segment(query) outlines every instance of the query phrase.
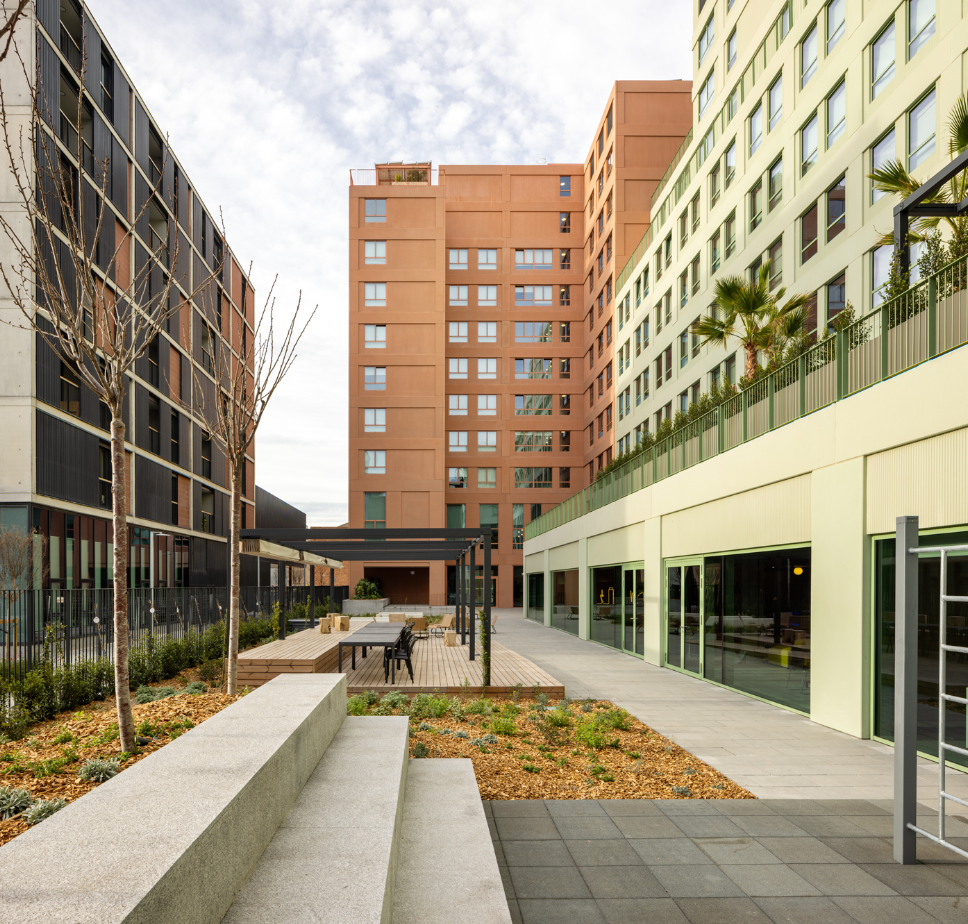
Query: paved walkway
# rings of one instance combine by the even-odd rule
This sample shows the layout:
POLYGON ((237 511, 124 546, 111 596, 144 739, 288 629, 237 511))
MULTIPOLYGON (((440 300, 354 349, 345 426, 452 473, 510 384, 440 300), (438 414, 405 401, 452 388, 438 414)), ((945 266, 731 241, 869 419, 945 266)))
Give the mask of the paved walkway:
MULTIPOLYGON (((893 748, 870 740, 861 740, 812 722, 804 717, 671 670, 656 667, 630 656, 524 619, 520 609, 498 611, 497 637, 502 644, 522 654, 565 684, 566 695, 574 699, 589 696, 611 700, 761 798, 822 799, 890 799, 893 795, 893 748)), ((938 767, 934 762, 918 760, 919 799, 936 803, 938 767)), ((949 771, 947 790, 968 800, 968 774, 949 771)), ((968 923, 968 902, 962 919, 968 923)))
MULTIPOLYGON (((964 924, 968 919, 968 862, 923 838, 918 840, 919 865, 903 867, 892 861, 890 802, 786 800, 552 801, 484 802, 513 922, 524 924, 888 924, 964 924)), ((961 847, 968 847, 968 821, 949 821, 949 833, 961 847)), ((918 822, 929 830, 934 819, 924 814, 918 822)))

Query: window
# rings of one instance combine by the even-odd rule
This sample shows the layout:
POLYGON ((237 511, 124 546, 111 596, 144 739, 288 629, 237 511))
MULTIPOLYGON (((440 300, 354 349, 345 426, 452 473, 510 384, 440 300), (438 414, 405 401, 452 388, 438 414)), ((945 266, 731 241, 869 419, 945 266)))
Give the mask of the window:
POLYGON ((776 288, 782 284, 782 237, 774 242, 769 249, 770 269, 769 287, 770 291, 776 288))
POLYGON ((477 288, 478 292, 478 305, 483 307, 487 306, 497 307, 497 286, 494 285, 490 286, 479 285, 477 288))
POLYGON ((815 114, 812 119, 801 129, 801 175, 805 175, 812 166, 817 163, 818 149, 818 121, 815 114))
POLYGON ((714 97, 715 85, 715 69, 713 68, 700 88, 699 97, 699 116, 702 117, 707 107, 714 97))
POLYGON ((477 468, 478 476, 477 485, 478 489, 497 489, 497 469, 493 467, 488 468, 477 468))
MULTIPOLYGON (((562 416, 570 416, 570 395, 562 394, 559 399, 559 414, 562 416)), ((536 403, 538 397, 546 400, 548 409, 546 413, 551 414, 551 396, 539 396, 535 396, 536 403)), ((535 413, 544 413, 546 412, 536 410, 535 413)))
POLYGON ((468 379, 468 358, 455 358, 453 357, 448 359, 448 379, 468 379))
POLYGON ((180 418, 177 411, 172 410, 170 422, 170 448, 171 462, 175 464, 180 464, 180 418))
POLYGON ((214 340, 212 332, 207 325, 201 324, 201 342, 200 346, 201 356, 201 365, 205 370, 214 375, 214 340))
POLYGON ((734 210, 727 218, 724 225, 724 230, 725 246, 724 257, 728 259, 734 251, 736 246, 736 219, 734 210))
POLYGON ((382 408, 368 408, 364 410, 364 432, 386 432, 386 409, 382 408))
POLYGON ((211 436, 207 434, 203 434, 201 441, 201 471, 202 477, 212 480, 212 443, 211 436))
POLYGON ((467 416, 468 412, 468 396, 452 394, 448 396, 448 412, 450 416, 467 416))
POLYGON ((479 525, 484 528, 491 527, 491 549, 495 551, 498 547, 499 531, 498 527, 499 521, 499 506, 496 504, 481 504, 479 507, 479 525))
POLYGON ((552 413, 552 395, 515 395, 515 415, 519 416, 526 415, 546 415, 550 416, 552 413))
POLYGON ((607 116, 606 125, 607 130, 607 134, 610 135, 613 127, 613 110, 610 106, 607 116))
POLYGON ((817 68, 818 42, 817 25, 815 24, 803 41, 800 48, 801 70, 801 89, 805 87, 816 72, 817 68))
POLYGON ((827 148, 829 149, 845 131, 846 103, 846 96, 845 81, 842 81, 827 99, 826 104, 827 110, 826 114, 827 118, 827 148))
POLYGON ((450 452, 466 452, 468 445, 468 431, 448 431, 448 447, 450 452))
POLYGON ((719 269, 721 262, 721 231, 717 229, 710 241, 710 269, 711 273, 715 273, 719 269))
POLYGON ((479 358, 477 362, 477 375, 478 379, 490 379, 495 380, 497 377, 497 358, 479 358))
POLYGON ((364 529, 382 529, 386 527, 386 492, 364 492, 364 529))
POLYGON ((912 171, 930 157, 935 152, 935 91, 933 90, 908 113, 908 139, 909 146, 908 167, 912 171))
POLYGON ((695 295, 699 292, 700 286, 700 258, 698 255, 693 259, 691 268, 692 276, 692 294, 695 295))
POLYGON ((515 342, 520 343, 552 342, 552 326, 551 322, 529 322, 515 322, 515 342))
POLYGON ((110 121, 114 123, 114 107, 113 103, 114 87, 113 75, 114 71, 114 63, 108 56, 102 53, 100 61, 100 107, 110 121))
POLYGON ((497 249, 478 249, 478 270, 497 270, 497 249))
POLYGON ((158 398, 153 395, 148 395, 148 419, 149 451, 155 454, 160 454, 161 447, 160 432, 160 403, 158 398))
POLYGON ((382 450, 364 450, 364 474, 386 474, 386 452, 382 450))
POLYGON ((448 340, 452 343, 464 343, 468 342, 468 322, 448 322, 448 340))
POLYGON ((912 59, 936 31, 935 0, 909 0, 908 7, 908 57, 912 59))
POLYGON ((553 251, 550 249, 515 249, 515 270, 549 270, 553 268, 553 251))
POLYGON ((158 335, 156 334, 149 343, 147 348, 146 355, 148 367, 148 380, 151 385, 158 388, 160 383, 159 364, 159 354, 160 348, 158 335))
POLYGON ((611 405, 607 405, 605 409, 606 430, 611 430, 613 423, 613 410, 611 405))
POLYGON ((514 360, 515 366, 515 379, 522 379, 545 378, 551 379, 552 375, 552 360, 539 358, 517 358, 514 360))
POLYGON ((691 204, 692 227, 692 231, 695 232, 698 230, 700 222, 700 195, 698 192, 694 197, 691 204))
POLYGON ((448 472, 448 487, 455 489, 463 489, 467 487, 467 468, 455 467, 449 467, 448 472))
POLYGON ((845 177, 842 176, 827 192, 826 239, 828 243, 845 229, 845 177))
POLYGON ((523 286, 515 286, 515 307, 540 306, 552 306, 552 286, 535 286, 525 285, 523 286))
POLYGON ((736 357, 735 354, 727 357, 724 363, 724 378, 726 383, 732 385, 736 385, 736 357))
POLYGON ((461 529, 465 528, 465 505, 461 504, 446 504, 446 524, 447 528, 456 529, 461 529))
POLYGON ((571 341, 570 332, 570 322, 559 322, 559 342, 563 343, 567 343, 571 341))
POLYGON ((559 249, 559 269, 564 270, 570 270, 571 266, 570 249, 559 249))
POLYGON ((735 141, 727 149, 724 155, 725 168, 724 189, 728 189, 735 178, 736 170, 736 156, 735 141))
POLYGON ((364 306, 382 307, 386 306, 386 283, 364 283, 364 306))
POLYGON ((570 467, 561 467, 559 470, 559 488, 570 488, 570 467))
POLYGON ((570 379, 570 358, 559 358, 559 378, 564 379, 570 379))
POLYGON ((386 386, 386 367, 364 367, 364 390, 385 390, 386 386))
POLYGON ((802 215, 800 220, 801 232, 801 263, 805 263, 817 253, 818 247, 818 226, 817 204, 815 203, 808 211, 802 215))
POLYGON ((737 34, 735 28, 727 40, 727 70, 730 70, 735 63, 737 58, 737 34))
POLYGON ((893 79, 895 71, 895 50, 896 46, 895 27, 893 20, 873 42, 871 47, 872 61, 871 59, 872 99, 876 97, 893 79))
POLYGON ((386 199, 364 199, 365 223, 377 222, 386 222, 386 199))
POLYGON ((604 331, 606 336, 606 343, 610 344, 612 342, 613 330, 613 325, 610 319, 606 324, 604 331))
POLYGON ((200 512, 201 526, 201 531, 208 533, 214 533, 214 492, 204 488, 201 492, 201 508, 200 512))
POLYGON ((689 295, 688 282, 688 269, 681 274, 679 278, 679 285, 680 295, 679 293, 680 306, 683 306, 687 303, 689 295))
MULTIPOLYGON (((895 132, 893 129, 871 148, 871 172, 879 170, 887 163, 895 159, 895 132)), ((872 203, 877 201, 886 193, 873 187, 872 182, 872 203)))
POLYGON ((760 103, 754 109, 749 119, 749 153, 751 157, 761 144, 763 131, 763 121, 762 103, 760 103))
POLYGON ((772 131, 778 124, 782 116, 782 74, 774 82, 770 87, 768 96, 769 110, 769 130, 772 131))
POLYGON ((364 325, 364 348, 386 348, 386 325, 364 325))
POLYGON ((477 409, 478 416, 497 416, 497 395, 478 395, 478 411, 477 409))
POLYGON ((172 472, 171 479, 171 522, 174 526, 178 524, 179 497, 178 484, 178 476, 172 472))
POLYGON ((699 65, 701 66, 713 43, 715 37, 714 22, 715 16, 711 15, 702 32, 699 39, 699 65))
POLYGON ((690 357, 689 342, 689 333, 687 329, 681 333, 679 337, 680 368, 686 367, 690 357))
POLYGON ((553 431, 515 431, 515 452, 553 452, 553 431))
POLYGON ((720 174, 721 170, 720 165, 717 161, 709 176, 710 198, 710 208, 714 207, 718 202, 720 194, 720 184, 721 178, 720 174))
POLYGON ((570 213, 566 212, 562 212, 560 215, 560 233, 570 233, 571 228, 570 213))
POLYGON ((68 364, 61 360, 60 367, 60 409, 69 414, 80 417, 80 380, 78 375, 68 364))
POLYGON ((872 307, 876 307, 884 301, 884 288, 889 278, 893 248, 891 244, 879 246, 871 252, 872 303, 872 307))
POLYGON ((553 488, 552 475, 553 469, 550 467, 539 468, 515 467, 515 488, 553 488))
POLYGON ((465 285, 452 285, 448 287, 449 291, 449 306, 467 306, 468 302, 468 291, 469 287, 465 285))
POLYGON ((366 241, 364 244, 365 265, 381 265, 386 264, 386 241, 366 241))
POLYGON ((497 343, 497 322, 478 322, 478 327, 477 338, 479 343, 497 343))
POLYGON ((560 197, 570 197, 571 193, 571 176, 561 176, 559 184, 559 193, 560 197))
POLYGON ((844 310, 846 304, 845 289, 845 273, 841 273, 838 277, 827 284, 826 290, 827 300, 827 321, 828 327, 839 312, 844 310))
POLYGON ((461 249, 453 248, 449 250, 449 263, 448 268, 451 270, 468 270, 468 249, 461 249))
POLYGON ((751 232, 757 228, 762 220, 763 209, 762 180, 758 180, 753 187, 749 195, 750 221, 750 230, 751 232))
POLYGON ((846 0, 831 0, 826 9, 827 38, 826 47, 826 55, 830 54, 837 43, 845 35, 845 20, 846 0))
POLYGON ((477 436, 478 452, 496 452, 497 446, 497 431, 478 431, 477 436))

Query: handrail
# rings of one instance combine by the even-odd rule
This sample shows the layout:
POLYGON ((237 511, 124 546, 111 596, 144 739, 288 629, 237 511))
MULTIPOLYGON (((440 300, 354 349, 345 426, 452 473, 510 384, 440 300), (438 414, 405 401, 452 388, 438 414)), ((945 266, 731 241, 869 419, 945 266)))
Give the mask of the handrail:
POLYGON ((526 525, 526 541, 782 426, 968 343, 968 255, 957 259, 845 327, 834 335, 817 342, 797 357, 765 375, 717 407, 689 421, 660 441, 638 452, 614 470, 526 525))

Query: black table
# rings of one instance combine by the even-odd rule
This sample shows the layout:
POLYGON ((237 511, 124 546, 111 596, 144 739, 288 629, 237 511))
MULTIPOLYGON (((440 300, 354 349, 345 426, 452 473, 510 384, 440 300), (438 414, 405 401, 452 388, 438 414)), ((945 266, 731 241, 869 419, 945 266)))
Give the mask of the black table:
MULTIPOLYGON (((344 646, 351 649, 351 667, 355 670, 355 648, 362 647, 362 656, 366 658, 366 648, 371 647, 381 647, 385 649, 391 649, 396 646, 404 628, 404 624, 392 623, 371 623, 357 630, 348 638, 338 643, 338 672, 342 672, 342 659, 344 646)), ((392 683, 395 683, 395 660, 392 660, 392 683)))

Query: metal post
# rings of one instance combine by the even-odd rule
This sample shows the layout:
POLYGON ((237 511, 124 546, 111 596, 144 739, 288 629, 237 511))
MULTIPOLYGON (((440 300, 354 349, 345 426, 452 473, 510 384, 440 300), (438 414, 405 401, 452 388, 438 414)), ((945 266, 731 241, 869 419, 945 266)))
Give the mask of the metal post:
POLYGON ((286 566, 285 562, 278 562, 279 586, 279 599, 280 603, 279 622, 279 638, 283 640, 286 638, 287 621, 286 616, 286 566))
POLYGON ((881 362, 880 376, 881 380, 886 379, 889 375, 889 315, 886 303, 882 303, 880 307, 880 364, 881 362))
POLYGON ((748 440, 748 411, 749 389, 745 388, 741 394, 742 422, 742 439, 744 443, 748 440))
POLYGON ((798 380, 799 402, 799 412, 798 416, 803 416, 806 412, 806 354, 801 354, 798 359, 798 380))
POLYGON ((936 274, 928 278, 928 337, 927 354, 930 359, 937 355, 937 278, 936 274))
POLYGON ((768 402, 768 429, 771 430, 775 428, 775 372, 769 374, 767 378, 768 402))
POLYGON ((908 244, 909 218, 907 210, 901 205, 896 205, 894 211, 894 248, 899 260, 899 270, 906 281, 908 277, 910 268, 910 253, 908 244))
POLYGON ((482 675, 482 694, 490 684, 491 627, 491 537, 489 533, 485 538, 483 556, 483 606, 484 612, 482 630, 482 645, 484 660, 482 675))
POLYGON ((907 516, 896 519, 895 570, 895 658, 894 672, 895 690, 894 727, 895 748, 894 757, 894 815, 893 854, 896 861, 907 866, 916 863, 916 836, 909 826, 916 823, 917 792, 917 664, 918 554, 910 550, 918 547, 918 516, 907 516))
POLYGON ((336 612, 334 600, 335 584, 335 568, 330 568, 329 595, 329 608, 330 616, 336 612))
POLYGON ((456 616, 457 628, 461 635, 461 644, 466 644, 465 618, 466 616, 465 608, 466 600, 466 552, 458 558, 457 585, 457 599, 456 616))
POLYGON ((847 390, 846 386, 847 372, 847 339, 844 331, 840 330, 836 334, 835 379, 835 399, 838 401, 844 398, 847 390))
POLYGON ((469 660, 475 660, 475 641, 474 636, 476 605, 476 542, 470 549, 469 576, 468 574, 469 592, 469 612, 467 622, 470 633, 469 646, 469 660))
POLYGON ((309 616, 309 628, 316 629, 315 614, 315 599, 316 595, 315 586, 315 565, 310 565, 310 593, 309 616))
POLYGON ((717 408, 717 441, 718 445, 717 449, 719 455, 725 451, 725 404, 720 404, 717 408))

